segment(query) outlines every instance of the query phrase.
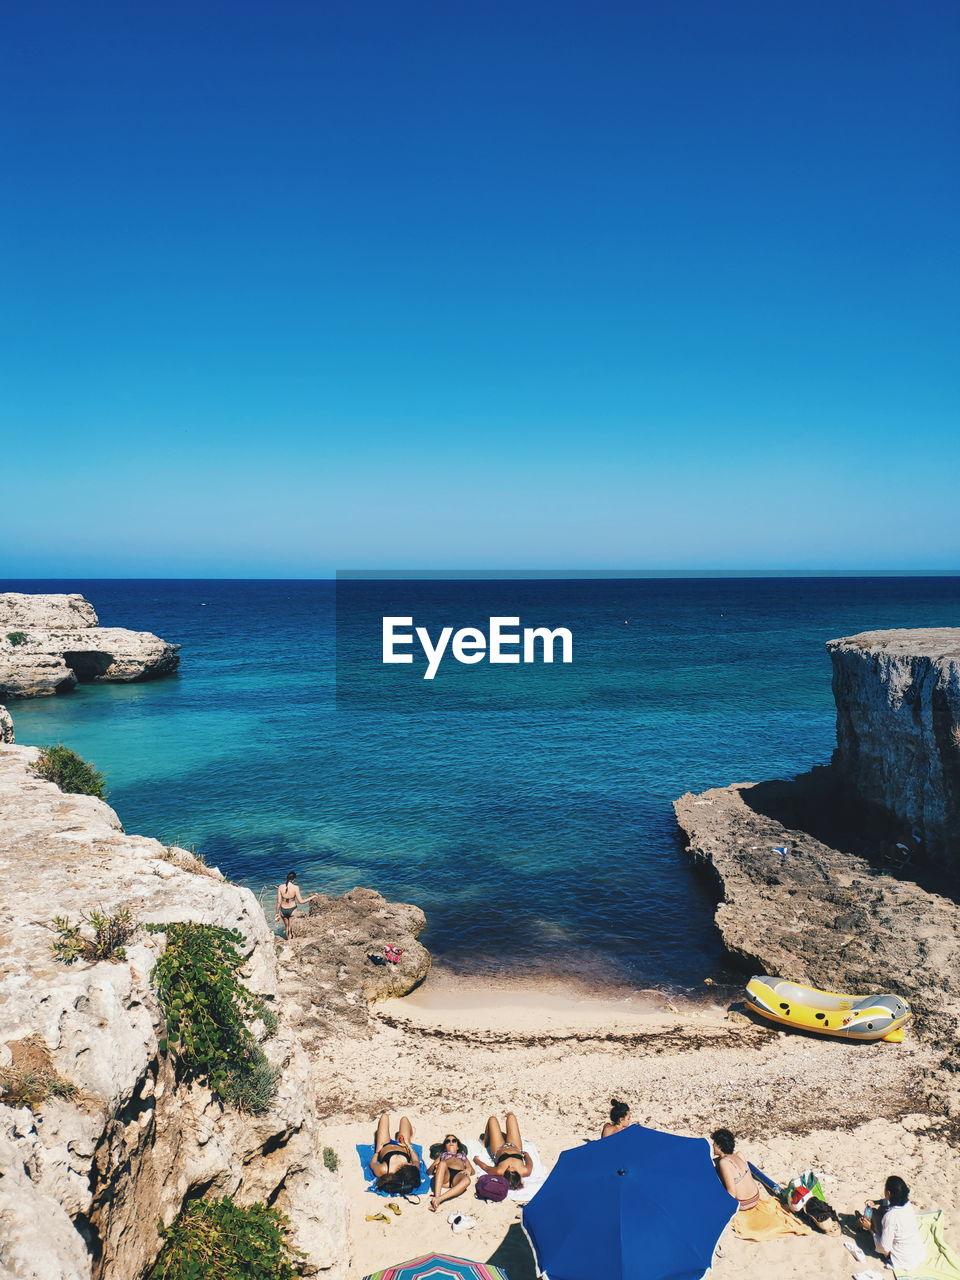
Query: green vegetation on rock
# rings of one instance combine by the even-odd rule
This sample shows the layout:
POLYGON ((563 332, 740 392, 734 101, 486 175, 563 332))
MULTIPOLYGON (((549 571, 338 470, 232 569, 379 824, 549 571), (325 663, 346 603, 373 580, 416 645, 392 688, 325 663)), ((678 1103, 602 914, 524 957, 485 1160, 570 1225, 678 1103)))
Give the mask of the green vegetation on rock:
POLYGON ((61 744, 42 748, 38 761, 34 766, 34 771, 41 777, 56 784, 65 793, 91 795, 100 799, 105 798, 105 780, 103 775, 69 748, 61 744))
POLYGON ((218 1200, 196 1200, 187 1205, 177 1220, 169 1228, 159 1224, 158 1230, 165 1243, 149 1275, 149 1280, 295 1280, 298 1275, 296 1260, 306 1256, 290 1248, 283 1236, 287 1221, 278 1211, 260 1202, 241 1208, 229 1196, 218 1200))
POLYGON ((153 969, 152 978, 166 1019, 166 1034, 160 1050, 174 1053, 183 1070, 206 1081, 227 1103, 256 1114, 268 1110, 276 1094, 280 1071, 269 1064, 248 1023, 264 1017, 264 1001, 246 988, 240 977, 244 939, 239 931, 188 921, 146 925, 148 932, 166 934, 166 947, 153 969))
POLYGON ((93 963, 105 960, 120 962, 126 959, 126 944, 137 927, 128 908, 123 908, 109 915, 97 909, 74 924, 65 916, 56 916, 51 927, 57 936, 51 946, 55 958, 66 964, 71 964, 81 958, 93 963), (86 924, 93 933, 93 938, 85 936, 81 929, 86 924))
POLYGON ((10 645, 14 647, 17 647, 24 644, 27 638, 25 633, 21 631, 15 631, 6 634, 6 638, 10 645))

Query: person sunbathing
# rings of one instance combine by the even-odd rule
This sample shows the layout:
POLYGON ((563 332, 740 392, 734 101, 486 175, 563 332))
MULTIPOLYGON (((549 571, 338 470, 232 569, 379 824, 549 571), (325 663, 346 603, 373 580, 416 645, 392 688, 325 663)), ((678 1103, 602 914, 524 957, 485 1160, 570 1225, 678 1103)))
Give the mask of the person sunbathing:
POLYGON ((523 1150, 518 1120, 514 1113, 508 1112, 505 1118, 505 1134, 496 1117, 492 1116, 488 1119, 483 1136, 484 1143, 493 1160, 493 1166, 476 1157, 474 1163, 488 1173, 501 1175, 515 1191, 523 1186, 523 1178, 533 1174, 533 1161, 529 1154, 523 1150))
POLYGON ((921 1266, 925 1260, 926 1249, 919 1232, 915 1210, 909 1199, 909 1188, 902 1178, 892 1174, 886 1181, 884 1201, 867 1201, 866 1213, 859 1215, 860 1226, 871 1232, 877 1253, 888 1261, 894 1269, 912 1270, 921 1266))
POLYGON ((380 1116, 377 1126, 374 1147, 374 1154, 369 1163, 370 1170, 376 1178, 378 1189, 393 1195, 408 1195, 420 1185, 420 1160, 412 1145, 413 1129, 407 1116, 401 1117, 395 1137, 391 1138, 390 1115, 385 1112, 380 1116))
POLYGON ((738 1210, 742 1212, 753 1208, 760 1202, 762 1189, 753 1177, 748 1164, 743 1158, 735 1153, 735 1137, 728 1129, 718 1129, 712 1134, 713 1152, 716 1168, 725 1188, 738 1202, 738 1210))
POLYGON ((435 1213, 442 1202, 460 1196, 468 1187, 474 1170, 466 1148, 455 1135, 447 1135, 442 1143, 435 1144, 430 1150, 432 1162, 427 1171, 433 1181, 433 1194, 428 1208, 435 1213))
POLYGON ((627 1104, 616 1099, 611 1099, 610 1119, 603 1126, 600 1138, 605 1138, 623 1130, 631 1124, 631 1110, 627 1104))

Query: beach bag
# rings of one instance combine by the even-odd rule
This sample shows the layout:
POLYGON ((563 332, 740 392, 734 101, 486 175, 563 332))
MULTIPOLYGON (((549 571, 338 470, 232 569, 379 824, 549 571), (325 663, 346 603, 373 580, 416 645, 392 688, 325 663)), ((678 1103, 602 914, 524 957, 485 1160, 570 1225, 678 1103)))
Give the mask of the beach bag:
POLYGON ((786 1207, 795 1213, 801 1213, 805 1211, 812 1200, 816 1199, 825 1203, 825 1197, 819 1176, 812 1171, 808 1170, 788 1182, 784 1196, 786 1207))
POLYGON ((506 1199, 510 1188, 508 1182, 503 1176, 496 1174, 484 1174, 476 1181, 476 1195, 478 1199, 500 1202, 506 1199))

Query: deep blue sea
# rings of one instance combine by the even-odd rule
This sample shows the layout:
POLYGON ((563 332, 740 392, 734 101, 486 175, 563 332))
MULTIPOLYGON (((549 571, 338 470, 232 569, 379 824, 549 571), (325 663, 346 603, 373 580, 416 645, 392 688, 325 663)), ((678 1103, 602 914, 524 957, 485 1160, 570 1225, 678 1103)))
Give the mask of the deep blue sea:
MULTIPOLYGON (((578 640, 572 667, 446 667, 430 685, 406 667, 407 681, 364 697, 351 646, 382 602, 376 594, 341 612, 340 699, 336 696, 335 586, 330 581, 10 581, 0 590, 79 591, 95 604, 102 624, 152 631, 183 646, 180 675, 144 684, 78 687, 71 695, 11 703, 19 743, 66 743, 107 773, 109 798, 127 829, 193 848, 257 892, 295 867, 305 888, 338 894, 359 883, 424 907, 430 924, 423 940, 444 963, 467 970, 541 969, 636 985, 697 986, 722 963, 708 892, 687 866, 670 801, 684 791, 795 774, 829 758, 835 733, 826 639, 867 629, 960 624, 960 578, 806 577, 549 581, 536 587, 533 622, 564 620, 578 640)), ((511 613, 510 584, 472 583, 443 608, 466 624, 493 612, 511 613)))

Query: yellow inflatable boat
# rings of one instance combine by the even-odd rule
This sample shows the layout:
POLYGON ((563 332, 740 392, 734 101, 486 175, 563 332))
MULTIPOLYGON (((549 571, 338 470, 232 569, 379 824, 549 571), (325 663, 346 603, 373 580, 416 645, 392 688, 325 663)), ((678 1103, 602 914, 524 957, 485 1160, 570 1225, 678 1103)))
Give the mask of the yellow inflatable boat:
POLYGON ((826 992, 766 975, 752 978, 747 985, 747 1006, 755 1012, 782 1025, 805 1031, 863 1041, 885 1040, 897 1042, 903 1039, 902 1027, 912 1015, 907 1002, 892 994, 857 996, 826 992))

